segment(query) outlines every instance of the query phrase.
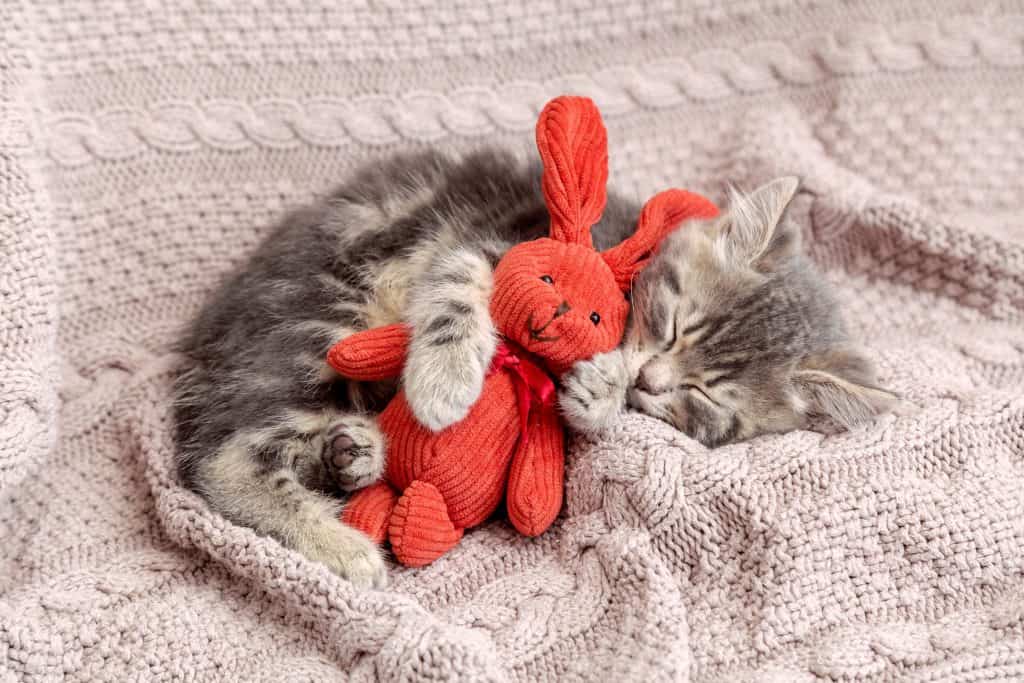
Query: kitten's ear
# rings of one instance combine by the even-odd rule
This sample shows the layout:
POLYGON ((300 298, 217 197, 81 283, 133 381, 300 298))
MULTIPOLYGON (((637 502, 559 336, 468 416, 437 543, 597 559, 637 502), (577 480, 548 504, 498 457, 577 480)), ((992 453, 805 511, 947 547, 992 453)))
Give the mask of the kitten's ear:
POLYGON ((829 417, 847 428, 860 424, 896 407, 900 400, 896 395, 875 385, 874 372, 868 360, 859 352, 849 349, 837 349, 806 359, 792 375, 792 385, 804 407, 801 412, 829 417))
POLYGON ((785 211, 795 195, 799 186, 799 180, 795 177, 783 177, 770 182, 746 195, 730 191, 729 207, 720 236, 724 250, 735 261, 762 271, 769 271, 785 260, 799 252, 801 245, 800 228, 790 221, 783 220, 785 211))

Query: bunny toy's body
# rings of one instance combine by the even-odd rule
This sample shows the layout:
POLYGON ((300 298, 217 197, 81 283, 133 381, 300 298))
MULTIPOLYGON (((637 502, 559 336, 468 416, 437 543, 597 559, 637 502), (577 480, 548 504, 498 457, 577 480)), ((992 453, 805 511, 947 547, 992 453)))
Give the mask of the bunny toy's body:
MULTIPOLYGON (((358 493, 345 509, 345 521, 369 534, 378 544, 389 537, 396 557, 404 564, 412 567, 431 562, 457 543, 465 529, 480 524, 492 514, 506 494, 511 519, 520 531, 531 536, 543 532, 558 513, 561 502, 563 435, 551 398, 553 387, 542 370, 533 365, 536 388, 531 388, 520 373, 529 360, 503 343, 485 380, 480 398, 463 420, 440 432, 432 432, 417 422, 402 392, 395 396, 379 417, 379 426, 389 440, 386 479, 358 493), (520 391, 533 391, 534 408, 528 412, 527 439, 523 439, 520 391), (534 478, 545 478, 544 486, 536 486, 534 478), (537 395, 547 387, 546 396, 537 395), (522 496, 524 505, 516 507, 522 496)), ((363 332, 355 346, 344 347, 345 358, 334 355, 331 361, 344 367, 358 379, 380 379, 399 374, 408 337, 405 326, 395 325, 363 332), (378 344, 387 346, 389 363, 383 364, 378 344), (359 366, 372 366, 372 370, 360 371, 359 366)))
MULTIPOLYGON (((549 528, 561 506, 564 462, 563 431, 554 402, 554 379, 578 361, 615 348, 623 335, 629 306, 623 294, 660 240, 686 218, 711 217, 718 211, 705 198, 675 189, 658 194, 643 207, 636 233, 619 245, 601 254, 592 249, 589 230, 604 210, 607 173, 606 134, 595 106, 584 98, 561 97, 547 104, 537 125, 537 141, 544 164, 543 189, 551 218, 551 237, 520 244, 509 251, 496 266, 490 312, 502 340, 478 399, 464 419, 436 434, 418 423, 401 391, 384 410, 378 421, 388 443, 386 479, 357 493, 345 508, 344 520, 379 542, 389 539, 396 558, 407 566, 422 566, 439 557, 459 542, 464 530, 487 520, 505 497, 510 520, 519 531, 532 537, 549 528)), ((327 360, 341 375, 358 380, 376 380, 400 375, 410 335, 404 325, 392 325, 353 335, 332 348, 327 360)))

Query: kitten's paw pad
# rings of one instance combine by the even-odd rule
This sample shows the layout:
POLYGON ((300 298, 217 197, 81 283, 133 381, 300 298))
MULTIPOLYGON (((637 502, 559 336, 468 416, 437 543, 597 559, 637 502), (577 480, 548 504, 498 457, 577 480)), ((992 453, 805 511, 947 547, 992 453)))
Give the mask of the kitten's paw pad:
POLYGON ((322 456, 325 467, 334 480, 343 491, 352 491, 370 485, 379 479, 384 469, 384 439, 375 423, 366 418, 347 416, 330 427, 327 432, 325 445, 322 456))
POLYGON ((599 432, 611 424, 623 412, 629 381, 628 370, 620 351, 613 351, 578 363, 563 377, 559 398, 559 405, 563 415, 570 426, 582 432, 599 432))

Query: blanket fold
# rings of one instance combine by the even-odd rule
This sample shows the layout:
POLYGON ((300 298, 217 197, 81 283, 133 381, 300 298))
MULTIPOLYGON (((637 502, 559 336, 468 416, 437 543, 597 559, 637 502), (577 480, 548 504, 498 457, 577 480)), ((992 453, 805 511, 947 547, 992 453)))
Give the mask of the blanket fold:
POLYGON ((380 3, 169 5, 14 0, 0 13, 0 682, 74 680, 466 680, 913 681, 1024 680, 1024 116, 1024 4, 1011 2, 826 3, 789 0, 593 6, 488 1, 465 13, 412 1, 404 11, 380 3), (727 181, 748 188, 780 174, 799 174, 803 186, 791 209, 811 254, 836 287, 850 329, 878 362, 882 383, 902 395, 902 410, 849 433, 801 431, 708 450, 660 422, 630 413, 600 437, 571 439, 563 514, 547 534, 527 540, 499 518, 470 533, 457 550, 423 570, 395 569, 385 592, 358 592, 324 568, 213 513, 174 472, 168 405, 177 359, 170 342, 224 274, 243 259, 285 210, 324 194, 360 163, 395 150, 435 143, 459 151, 492 142, 528 153, 539 106, 565 91, 592 96, 605 114, 619 190, 644 198, 662 186, 687 186, 721 199, 727 181))

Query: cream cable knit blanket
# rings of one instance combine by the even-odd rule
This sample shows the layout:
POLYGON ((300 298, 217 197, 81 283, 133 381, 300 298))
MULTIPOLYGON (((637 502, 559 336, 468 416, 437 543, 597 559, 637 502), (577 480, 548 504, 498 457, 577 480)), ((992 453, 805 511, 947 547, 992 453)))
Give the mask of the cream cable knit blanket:
POLYGON ((270 1, 250 3, 7 0, 0 11, 0 682, 74 680, 600 680, 605 681, 1024 680, 1024 4, 1018 1, 836 2, 797 0, 572 3, 499 0, 452 3, 270 1), (169 343, 222 273, 246 254, 283 209, 325 191, 358 163, 393 149, 433 143, 462 149, 489 140, 529 150, 534 117, 546 98, 567 91, 596 98, 609 123, 614 178, 639 197, 675 184, 719 195, 726 179, 748 186, 784 172, 806 180, 796 207, 812 253, 840 289, 850 325, 879 358, 884 380, 915 407, 850 434, 790 433, 709 452, 657 422, 633 415, 600 441, 573 443, 564 516, 544 538, 526 541, 498 520, 471 534, 456 551, 423 571, 395 570, 389 592, 358 593, 320 567, 215 515, 175 481, 168 433, 169 343))

